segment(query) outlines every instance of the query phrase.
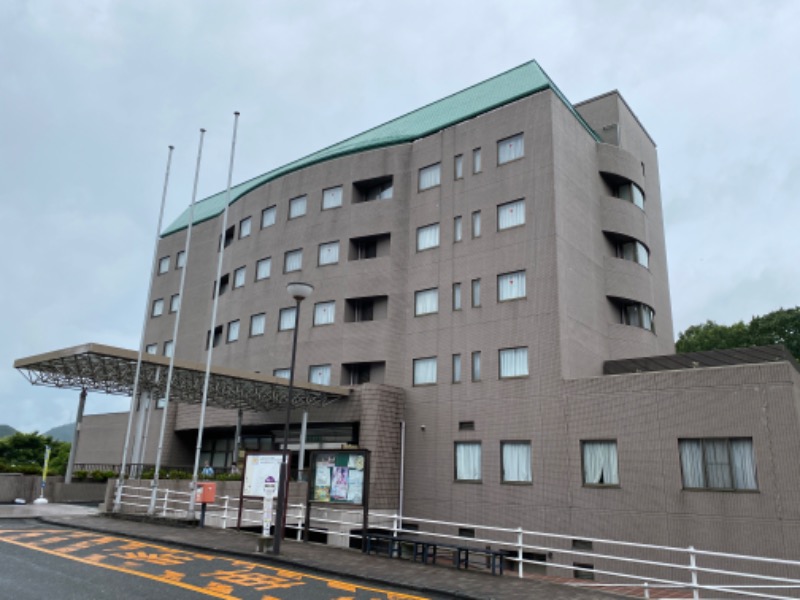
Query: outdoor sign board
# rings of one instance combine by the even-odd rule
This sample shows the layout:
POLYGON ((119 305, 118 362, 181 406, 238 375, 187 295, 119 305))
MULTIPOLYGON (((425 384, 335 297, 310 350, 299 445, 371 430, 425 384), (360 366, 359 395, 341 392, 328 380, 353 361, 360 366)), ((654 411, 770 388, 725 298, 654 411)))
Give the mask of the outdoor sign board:
MULTIPOLYGON (((282 483, 280 478, 282 461, 284 456, 283 452, 264 452, 260 453, 249 453, 245 455, 240 496, 240 507, 244 498, 263 500, 264 512, 263 516, 262 529, 268 533, 272 522, 272 512, 271 508, 278 489, 282 483)), ((241 510, 236 525, 241 527, 241 510)), ((289 456, 287 456, 287 474, 289 471, 289 456)))

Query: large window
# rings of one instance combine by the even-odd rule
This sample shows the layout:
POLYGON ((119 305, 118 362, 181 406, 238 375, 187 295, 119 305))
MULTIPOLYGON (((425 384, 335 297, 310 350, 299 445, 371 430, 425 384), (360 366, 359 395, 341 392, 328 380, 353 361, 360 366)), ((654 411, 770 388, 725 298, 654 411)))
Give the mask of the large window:
POLYGON ((316 303, 315 306, 313 320, 313 325, 316 326, 333 324, 335 320, 335 302, 333 301, 316 303))
POLYGON ((259 313, 251 316, 250 323, 250 335, 251 337, 263 335, 265 333, 266 317, 266 313, 259 313))
POLYGON ((309 368, 309 382, 320 385, 330 385, 331 371, 331 364, 327 364, 323 365, 314 365, 309 368))
POLYGON ((164 342, 163 351, 163 355, 166 357, 172 357, 174 352, 174 343, 173 339, 168 341, 164 342))
POLYGON ((271 274, 271 257, 261 259, 256 262, 256 281, 257 281, 269 278, 271 274))
POLYGON ((502 230, 520 226, 525 224, 525 200, 521 199, 515 201, 499 205, 497 208, 497 218, 498 230, 502 230))
POLYGON ((176 269, 181 269, 185 267, 186 261, 186 253, 183 249, 177 253, 176 258, 176 269))
POLYGON ((463 178, 463 155, 458 155, 454 157, 454 176, 455 180, 463 178))
POLYGON ((430 314, 438 312, 438 288, 427 289, 415 292, 415 316, 430 314))
POLYGON ((291 376, 291 369, 287 368, 278 368, 273 371, 273 376, 277 378, 289 380, 291 376))
POLYGON ((157 317, 163 315, 164 305, 164 301, 162 297, 153 301, 151 312, 151 317, 157 317))
POLYGON ((289 219, 294 219, 302 216, 306 214, 307 206, 307 197, 304 195, 291 199, 289 203, 289 219))
POLYGON ((480 284, 480 279, 473 279, 471 283, 472 301, 472 307, 481 307, 480 284))
POLYGON ((522 441, 510 441, 501 443, 502 471, 502 482, 507 483, 527 483, 532 481, 531 456, 531 446, 530 442, 522 441))
POLYGON ((615 244, 616 256, 619 258, 636 262, 647 268, 649 267, 649 251, 640 241, 623 241, 615 244))
POLYGON ((631 202, 641 209, 644 209, 645 198, 641 189, 635 184, 631 182, 626 183, 616 186, 613 190, 613 194, 614 196, 631 202))
POLYGON ((245 238, 251 235, 252 219, 251 217, 247 217, 240 221, 239 232, 239 239, 245 238))
POLYGON ((498 151, 498 166, 505 163, 524 157, 524 138, 522 133, 504 139, 497 142, 498 151))
POLYGON ((608 486, 619 485, 617 451, 617 442, 613 441, 582 441, 583 475, 583 483, 587 485, 608 486))
POLYGON ((515 272, 498 275, 498 301, 504 301, 517 299, 526 297, 526 274, 524 270, 515 272))
POLYGON ((237 341, 239 339, 240 323, 239 319, 228 323, 227 337, 226 340, 228 343, 237 341))
POLYGON ((481 351, 474 351, 471 356, 472 370, 472 381, 476 382, 481 380, 481 351))
POLYGON ((501 349, 499 352, 499 375, 501 379, 504 378, 523 377, 528 376, 528 351, 527 347, 501 349))
POLYGON ((452 382, 457 383, 461 381, 462 374, 461 354, 452 354, 452 382))
POLYGON ((439 223, 435 223, 427 226, 421 227, 417 229, 417 251, 421 251, 439 246, 439 223))
POLYGON ((295 328, 296 318, 296 307, 282 308, 279 314, 279 331, 293 330, 295 328))
POLYGON ((158 353, 158 344, 154 343, 152 344, 148 344, 145 348, 145 352, 146 354, 155 355, 158 353))
POLYGON ((452 309, 455 311, 462 310, 461 284, 462 283, 458 282, 453 284, 452 289, 452 309))
POLYGON ((343 194, 343 188, 340 186, 323 190, 322 206, 322 210, 326 210, 341 207, 343 194))
POLYGON ((170 303, 170 307, 169 309, 170 313, 176 313, 180 308, 180 294, 175 294, 171 296, 170 303))
POLYGON ((171 257, 168 256, 160 258, 158 265, 158 275, 163 274, 169 271, 170 265, 170 258, 171 257))
POLYGON ((320 266, 339 263, 339 241, 334 242, 320 244, 318 260, 320 266))
POLYGON ((752 438, 709 438, 707 439, 687 439, 679 440, 679 447, 682 471, 684 489, 739 490, 758 490, 753 453, 752 438))
POLYGON ((419 172, 419 189, 420 191, 435 187, 440 185, 441 175, 441 164, 439 163, 420 169, 419 172))
POLYGON ((654 312, 652 308, 642 303, 629 302, 624 304, 620 307, 620 316, 622 324, 639 327, 650 331, 654 331, 654 312))
POLYGON ((289 251, 285 253, 284 272, 287 273, 302 270, 302 249, 296 249, 298 250, 289 251))
POLYGON ((482 168, 481 161, 481 148, 475 148, 472 153, 472 158, 473 174, 477 174, 477 173, 481 172, 482 168))
POLYGON ((413 359, 413 385, 426 385, 435 384, 437 381, 437 361, 436 357, 431 357, 427 358, 413 359))
POLYGON ((454 219, 454 242, 458 242, 462 241, 463 234, 462 217, 457 215, 454 219))
POLYGON ((271 206, 266 208, 262 210, 261 227, 263 229, 275 225, 276 219, 276 206, 271 206))
POLYGON ((477 238, 481 236, 481 211, 474 211, 471 216, 472 218, 472 237, 477 238))
POLYGON ((455 479, 459 481, 480 481, 482 477, 481 472, 481 442, 455 442, 455 479))
POLYGON ((246 267, 242 267, 238 268, 234 271, 233 286, 234 289, 242 287, 245 285, 246 277, 246 267))

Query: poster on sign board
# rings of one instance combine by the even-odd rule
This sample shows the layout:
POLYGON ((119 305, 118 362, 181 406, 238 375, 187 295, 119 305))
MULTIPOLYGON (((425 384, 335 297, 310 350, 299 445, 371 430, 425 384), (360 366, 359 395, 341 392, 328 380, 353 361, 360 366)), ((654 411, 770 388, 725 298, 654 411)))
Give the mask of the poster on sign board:
POLYGON ((249 453, 245 456, 244 467, 242 478, 242 496, 246 498, 263 498, 265 494, 265 485, 268 481, 272 482, 273 487, 280 484, 280 470, 283 454, 279 452, 275 453, 249 453))
POLYGON ((313 453, 311 465, 313 472, 310 480, 311 484, 309 491, 310 500, 314 502, 337 504, 362 505, 364 498, 365 475, 367 468, 367 452, 363 450, 341 450, 339 451, 318 451, 313 453))

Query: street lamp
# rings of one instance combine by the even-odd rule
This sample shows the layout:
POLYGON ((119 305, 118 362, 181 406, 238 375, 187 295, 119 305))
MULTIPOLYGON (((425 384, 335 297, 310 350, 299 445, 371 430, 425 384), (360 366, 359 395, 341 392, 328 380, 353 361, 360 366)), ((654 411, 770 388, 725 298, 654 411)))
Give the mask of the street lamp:
POLYGON ((288 438, 295 371, 297 340, 299 325, 300 303, 313 292, 313 286, 309 284, 300 282, 292 282, 287 285, 287 292, 296 301, 293 338, 288 390, 286 404, 286 411, 283 436, 284 442, 284 450, 281 463, 280 474, 280 485, 278 491, 278 503, 276 514, 275 532, 273 542, 273 553, 277 555, 280 551, 281 540, 283 535, 283 525, 285 517, 285 506, 288 493, 288 481, 289 477, 288 464, 288 438))

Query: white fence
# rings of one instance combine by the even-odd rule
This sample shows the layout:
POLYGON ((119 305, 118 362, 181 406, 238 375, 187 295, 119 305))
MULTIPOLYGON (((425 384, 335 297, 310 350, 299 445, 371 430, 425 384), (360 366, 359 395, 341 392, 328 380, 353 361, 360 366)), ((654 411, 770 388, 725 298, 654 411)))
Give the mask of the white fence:
MULTIPOLYGON (((519 578, 544 573, 565 578, 565 583, 586 587, 628 589, 648 599, 655 589, 683 589, 691 598, 757 598, 800 599, 800 561, 760 557, 687 548, 672 547, 473 524, 440 521, 404 516, 393 514, 370 512, 370 529, 384 529, 402 541, 424 540, 449 546, 462 546, 479 550, 488 548, 505 553, 505 560, 519 578)), ((150 511, 153 488, 123 485, 120 504, 123 512, 145 514, 166 518, 185 519, 189 517, 191 493, 157 488, 154 509, 150 511)), ((312 509, 310 531, 333 536, 335 545, 348 546, 350 539, 361 539, 362 512, 314 505, 312 509)), ((218 496, 214 503, 206 505, 205 526, 221 528, 236 527, 240 509, 238 496, 218 496)), ((260 500, 245 500, 241 507, 241 527, 262 527, 263 508, 260 500)), ((306 507, 302 504, 289 504, 286 525, 296 529, 295 538, 301 540, 306 507)), ((197 504, 195 518, 200 512, 197 504)))

